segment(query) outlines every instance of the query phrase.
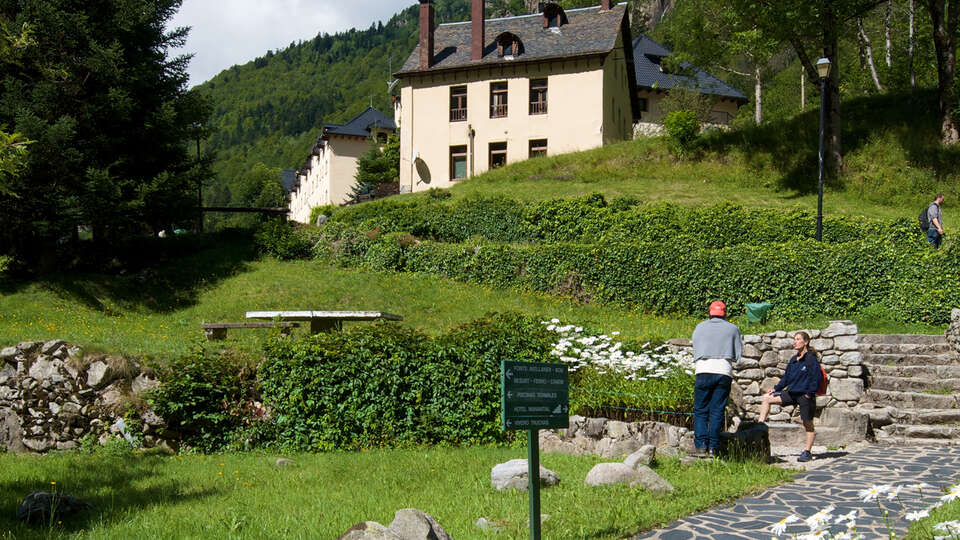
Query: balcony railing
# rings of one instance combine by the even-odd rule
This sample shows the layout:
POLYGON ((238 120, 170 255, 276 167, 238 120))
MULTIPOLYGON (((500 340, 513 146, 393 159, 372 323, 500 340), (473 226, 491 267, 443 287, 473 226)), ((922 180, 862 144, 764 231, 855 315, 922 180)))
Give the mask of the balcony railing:
POLYGON ((530 102, 529 113, 530 115, 543 114, 547 114, 547 102, 530 102))
POLYGON ((496 104, 491 106, 491 118, 497 118, 506 117, 507 115, 508 108, 507 104, 496 104))
POLYGON ((451 108, 450 111, 450 121, 453 122, 462 121, 466 121, 467 117, 467 108, 451 108))

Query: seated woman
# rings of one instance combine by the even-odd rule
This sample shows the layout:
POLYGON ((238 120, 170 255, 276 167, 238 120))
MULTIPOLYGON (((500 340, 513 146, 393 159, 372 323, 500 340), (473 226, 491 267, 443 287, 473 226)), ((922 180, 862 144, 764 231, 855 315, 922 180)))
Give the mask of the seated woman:
POLYGON ((794 348, 797 352, 788 363, 784 374, 780 381, 763 396, 759 421, 765 422, 772 404, 797 406, 806 434, 805 447, 796 461, 805 462, 812 459, 811 450, 816 437, 813 421, 816 405, 816 392, 820 383, 821 371, 815 350, 809 346, 810 336, 805 332, 797 332, 794 337, 794 348))

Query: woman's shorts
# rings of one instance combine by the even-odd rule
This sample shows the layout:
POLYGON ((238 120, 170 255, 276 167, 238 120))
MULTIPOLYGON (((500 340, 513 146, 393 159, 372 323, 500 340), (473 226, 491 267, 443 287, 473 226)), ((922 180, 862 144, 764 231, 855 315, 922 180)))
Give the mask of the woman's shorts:
POLYGON ((788 392, 783 392, 780 397, 782 405, 797 405, 801 419, 805 421, 812 421, 814 417, 816 406, 815 396, 811 399, 809 399, 803 394, 795 394, 788 392))

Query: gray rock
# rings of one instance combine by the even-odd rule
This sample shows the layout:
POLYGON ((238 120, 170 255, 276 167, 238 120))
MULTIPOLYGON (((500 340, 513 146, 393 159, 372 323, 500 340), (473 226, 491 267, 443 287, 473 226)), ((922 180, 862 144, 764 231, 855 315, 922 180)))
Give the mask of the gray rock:
POLYGON ((822 426, 836 427, 848 442, 856 442, 863 441, 867 439, 868 426, 870 422, 870 415, 862 410, 851 408, 845 408, 832 407, 821 410, 820 422, 822 426))
POLYGON ((0 350, 0 361, 4 361, 4 362, 12 360, 19 354, 19 350, 15 347, 7 347, 0 350))
POLYGON ((48 438, 23 438, 23 445, 30 450, 37 452, 45 452, 55 447, 55 441, 48 438))
POLYGON ((761 336, 753 334, 742 335, 743 343, 748 344, 755 344, 761 342, 762 340, 761 336))
POLYGON ((850 378, 842 379, 838 378, 836 379, 831 379, 828 385, 828 394, 839 401, 859 401, 864 392, 864 387, 863 380, 850 378))
POLYGON ((326 215, 324 214, 319 214, 317 217, 315 224, 317 226, 322 226, 326 224, 328 219, 326 215))
POLYGON ((159 427, 165 425, 165 421, 151 409, 145 412, 140 416, 145 426, 154 427, 159 427))
POLYGON ((475 523, 475 527, 476 527, 483 531, 487 532, 498 533, 502 532, 505 525, 503 522, 487 520, 486 518, 480 516, 475 523))
POLYGON ((860 378, 863 374, 863 367, 858 365, 848 366, 847 373, 849 377, 853 377, 860 378))
POLYGON ((620 421, 608 421, 605 426, 605 430, 608 437, 620 440, 631 436, 629 425, 628 423, 620 421))
MULTIPOLYGON (((38 357, 29 368, 28 375, 32 378, 38 381, 42 381, 53 378, 58 375, 58 368, 64 365, 62 361, 45 357, 38 357)), ((64 378, 60 377, 58 382, 62 382, 64 378)))
POLYGON ((840 356, 840 363, 845 366, 862 365, 862 354, 859 352, 846 352, 840 356))
POLYGON ((636 451, 642 446, 641 442, 633 438, 618 440, 610 438, 602 438, 596 445, 594 449, 594 453, 605 458, 620 458, 631 454, 636 451))
POLYGON ((101 361, 95 361, 88 366, 87 373, 87 386, 88 386, 98 389, 105 387, 112 381, 114 374, 112 369, 108 363, 101 361))
POLYGON ((759 358, 761 355, 760 351, 753 345, 749 343, 743 344, 742 355, 743 357, 752 358, 759 358))
POLYGON ((839 336, 855 336, 858 332, 858 326, 850 321, 843 320, 845 321, 831 321, 827 329, 823 330, 821 333, 821 337, 827 338, 831 338, 839 336))
POLYGON ((62 340, 53 340, 45 342, 40 349, 41 354, 53 356, 56 351, 66 343, 62 340))
POLYGON ((842 369, 837 368, 828 371, 828 378, 843 378, 847 377, 848 373, 847 371, 842 369))
POLYGON ((275 461, 275 466, 278 467, 282 467, 289 466, 294 464, 294 461, 290 459, 284 458, 277 458, 275 461))
POLYGON ((749 395, 753 396, 761 394, 760 385, 757 381, 753 381, 745 388, 743 392, 745 395, 749 395))
POLYGON ((590 418, 586 420, 582 429, 583 434, 588 437, 595 438, 600 437, 604 430, 607 419, 603 418, 590 418))
POLYGON ((779 354, 771 350, 764 352, 761 358, 759 363, 761 367, 776 367, 779 363, 779 354))
POLYGON ((611 463, 609 462, 596 464, 588 473, 585 479, 585 484, 591 486, 608 485, 622 483, 631 484, 640 479, 640 473, 635 469, 621 462, 611 463))
MULTIPOLYGON (((735 365, 736 370, 752 368, 756 368, 760 366, 759 360, 751 358, 742 357, 735 365)), ((759 355, 756 357, 759 358, 759 355)))
POLYGON ((632 487, 641 486, 654 493, 669 493, 674 491, 674 487, 668 481, 664 479, 651 469, 644 465, 638 465, 635 469, 639 476, 636 480, 632 481, 630 485, 632 487))
POLYGON ((746 369, 739 372, 738 376, 742 378, 753 379, 758 380, 762 378, 764 373, 762 369, 746 369))
POLYGON ((624 464, 631 468, 636 469, 638 465, 648 466, 653 462, 656 454, 656 447, 652 445, 648 444, 643 446, 638 450, 631 454, 624 460, 624 464))
POLYGON ((147 391, 153 390, 160 386, 159 380, 150 377, 142 373, 135 377, 131 383, 131 391, 133 395, 139 395, 147 391))
MULTIPOLYGON (((491 471, 491 484, 498 490, 510 489, 527 490, 528 484, 528 461, 525 459, 515 459, 494 466, 491 471)), ((539 474, 541 487, 547 487, 555 485, 560 482, 559 476, 554 472, 540 465, 539 474)))
POLYGON ((833 339, 825 338, 819 339, 811 339, 810 344, 815 350, 820 351, 824 351, 829 350, 833 348, 833 339))
POLYGON ((414 508, 408 508, 395 511, 395 519, 387 528, 404 540, 452 540, 451 536, 438 524, 434 518, 422 511, 414 508))
POLYGON ((841 351, 856 351, 859 347, 857 335, 845 335, 841 336, 837 336, 834 340, 834 349, 841 351))
POLYGON ((38 525, 48 524, 54 521, 66 521, 80 513, 92 509, 93 505, 81 499, 65 493, 51 493, 43 491, 34 491, 27 495, 18 508, 16 515, 19 520, 38 525))
POLYGON ((793 339, 784 337, 782 338, 777 337, 779 338, 773 340, 772 344, 773 348, 778 349, 784 349, 792 351, 793 343, 793 339))
POLYGON ((677 458, 679 455, 679 449, 675 446, 662 446, 657 448, 657 450, 655 459, 660 459, 677 458))
POLYGON ((0 408, 0 447, 4 448, 9 452, 15 452, 20 453, 28 451, 22 440, 23 435, 20 417, 11 408, 0 408))
POLYGON ((822 365, 836 365, 840 363, 840 356, 833 354, 827 354, 823 355, 820 361, 822 365))
POLYGON ((17 350, 24 354, 28 354, 33 352, 43 344, 39 342, 22 342, 17 345, 17 350))
POLYGON ((336 540, 404 540, 404 539, 386 527, 379 523, 370 521, 355 524, 336 540))

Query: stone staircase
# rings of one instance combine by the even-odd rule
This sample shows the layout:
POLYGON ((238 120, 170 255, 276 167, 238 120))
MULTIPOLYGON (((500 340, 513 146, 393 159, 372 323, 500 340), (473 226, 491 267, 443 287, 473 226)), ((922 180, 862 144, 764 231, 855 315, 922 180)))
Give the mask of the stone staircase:
POLYGON ((875 439, 880 444, 901 445, 905 444, 918 445, 960 446, 960 357, 943 336, 902 334, 898 335, 860 334, 859 342, 867 377, 867 388, 859 407, 869 413, 875 439))

